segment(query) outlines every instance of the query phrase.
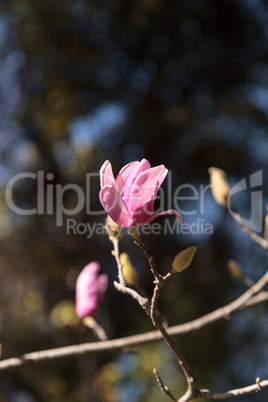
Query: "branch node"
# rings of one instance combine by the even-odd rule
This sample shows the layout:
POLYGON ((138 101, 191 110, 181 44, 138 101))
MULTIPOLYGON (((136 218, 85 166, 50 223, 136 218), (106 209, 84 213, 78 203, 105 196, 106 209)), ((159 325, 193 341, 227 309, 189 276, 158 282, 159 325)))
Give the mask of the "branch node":
POLYGON ((168 397, 174 401, 178 401, 176 399, 171 393, 168 387, 164 385, 164 384, 156 368, 155 369, 154 367, 153 372, 155 376, 159 386, 163 393, 165 393, 168 397))
POLYGON ((256 382, 258 389, 258 391, 262 390, 262 388, 260 382, 260 377, 258 377, 256 378, 256 382))

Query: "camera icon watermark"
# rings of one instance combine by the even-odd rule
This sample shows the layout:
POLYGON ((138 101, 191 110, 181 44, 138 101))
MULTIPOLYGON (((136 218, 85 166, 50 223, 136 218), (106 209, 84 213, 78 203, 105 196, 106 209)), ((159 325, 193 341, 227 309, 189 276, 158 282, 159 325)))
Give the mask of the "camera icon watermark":
POLYGON ((262 232, 263 228, 263 171, 259 170, 249 176, 249 186, 245 178, 240 181, 230 188, 229 199, 229 210, 232 215, 235 215, 232 211, 232 203, 231 198, 236 194, 242 191, 250 191, 250 214, 248 219, 241 217, 243 223, 247 226, 252 230, 258 233, 262 232))

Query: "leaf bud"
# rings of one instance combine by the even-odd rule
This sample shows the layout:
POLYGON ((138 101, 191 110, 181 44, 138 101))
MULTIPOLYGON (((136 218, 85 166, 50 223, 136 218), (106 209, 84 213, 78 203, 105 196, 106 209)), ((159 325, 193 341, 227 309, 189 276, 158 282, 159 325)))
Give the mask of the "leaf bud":
POLYGON ((123 276, 126 281, 128 285, 133 286, 137 286, 138 284, 138 276, 137 272, 135 268, 132 264, 127 253, 121 253, 120 256, 120 262, 122 266, 122 270, 123 276))
POLYGON ((221 205, 228 207, 228 202, 230 190, 230 188, 226 180, 226 175, 224 171, 218 168, 212 167, 211 166, 208 170, 210 177, 211 187, 212 193, 216 202, 221 205))
POLYGON ((193 246, 184 250, 177 255, 174 260, 172 264, 173 269, 172 269, 171 273, 181 272, 182 271, 188 267, 190 265, 194 255, 197 249, 197 247, 193 246))
POLYGON ((242 270, 240 266, 235 260, 231 259, 227 262, 227 266, 230 273, 234 278, 238 279, 242 279, 243 277, 243 275, 242 270))

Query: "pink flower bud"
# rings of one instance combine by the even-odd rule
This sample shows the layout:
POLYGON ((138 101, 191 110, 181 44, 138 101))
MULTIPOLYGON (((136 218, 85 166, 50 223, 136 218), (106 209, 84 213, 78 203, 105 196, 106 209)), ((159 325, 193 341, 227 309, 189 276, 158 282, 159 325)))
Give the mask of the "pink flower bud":
POLYGON ((112 220, 122 227, 127 228, 131 226, 144 225, 149 223, 159 216, 167 214, 175 214, 179 223, 183 223, 180 213, 175 210, 169 210, 153 215, 154 204, 158 190, 166 176, 168 171, 163 164, 152 168, 147 160, 143 159, 141 162, 137 161, 132 162, 122 168, 115 180, 110 162, 106 161, 101 168, 100 175, 101 189, 99 195, 101 203, 103 207, 112 220))
POLYGON ((89 316, 96 317, 103 301, 107 289, 108 283, 108 279, 107 275, 103 274, 99 275, 101 268, 99 262, 93 261, 83 268, 77 279, 76 286, 76 309, 77 315, 81 317, 89 316))

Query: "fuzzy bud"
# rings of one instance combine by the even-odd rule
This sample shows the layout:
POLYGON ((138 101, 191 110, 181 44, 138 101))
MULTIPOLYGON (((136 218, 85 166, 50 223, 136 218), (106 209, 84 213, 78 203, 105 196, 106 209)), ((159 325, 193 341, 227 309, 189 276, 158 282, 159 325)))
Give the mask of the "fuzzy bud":
POLYGON ((239 264, 234 260, 230 259, 227 263, 227 266, 230 273, 234 278, 238 279, 242 279, 243 277, 242 270, 239 264))
POLYGON ((138 276, 137 272, 135 268, 132 264, 127 253, 123 253, 121 254, 120 255, 120 262, 122 266, 122 268, 123 276, 126 281, 128 285, 134 286, 138 285, 138 276))
POLYGON ((224 171, 218 168, 212 167, 207 170, 209 171, 210 176, 211 188, 215 201, 219 204, 227 207, 228 206, 228 202, 230 190, 229 186, 226 180, 226 175, 224 171))
POLYGON ((105 296, 106 291, 108 286, 108 279, 107 275, 103 274, 100 275, 101 268, 99 262, 93 261, 85 267, 83 269, 80 273, 77 279, 76 284, 76 311, 78 316, 82 318, 89 316, 96 317, 98 313, 105 296))
POLYGON ((123 228, 113 221, 111 217, 108 214, 106 222, 106 229, 110 240, 112 241, 115 239, 113 238, 118 238, 120 240, 123 236, 123 228))

